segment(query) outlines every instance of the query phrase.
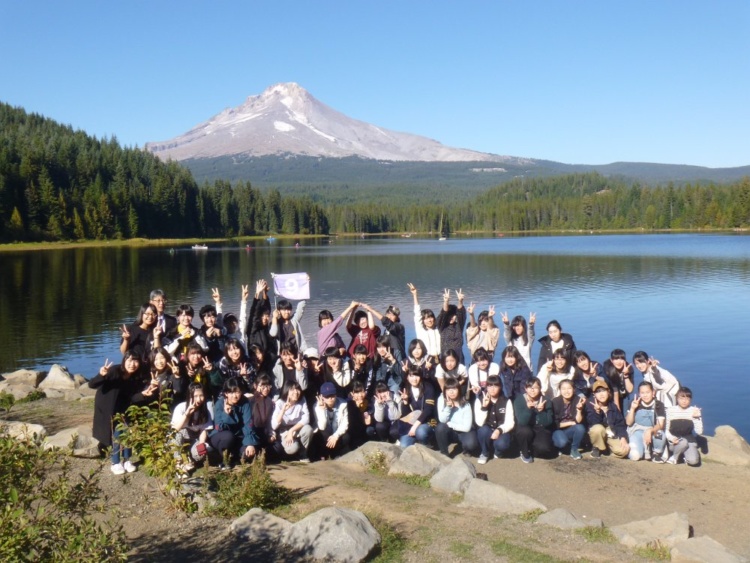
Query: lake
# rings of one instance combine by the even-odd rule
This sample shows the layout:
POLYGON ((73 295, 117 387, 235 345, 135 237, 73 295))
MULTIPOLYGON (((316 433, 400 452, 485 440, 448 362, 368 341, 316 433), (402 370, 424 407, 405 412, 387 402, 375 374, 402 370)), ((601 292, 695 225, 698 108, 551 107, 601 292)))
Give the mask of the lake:
MULTIPOLYGON (((57 362, 91 378, 106 359, 118 359, 119 325, 131 322, 152 288, 162 288, 168 295, 170 313, 185 302, 197 309, 211 301, 211 287, 221 288, 225 312, 239 313, 240 285, 249 284, 252 293, 256 279, 275 273, 307 272, 311 278, 311 296, 302 326, 308 341, 314 342, 318 312, 325 307, 338 316, 351 300, 364 302, 383 312, 390 303, 400 306, 408 340, 414 337, 411 298, 406 284, 411 281, 419 288, 422 307, 440 308, 443 288, 463 289, 467 303, 476 302, 478 311, 492 304, 511 315, 537 313, 537 338, 542 337, 548 320, 555 319, 595 361, 604 361, 613 348, 624 348, 630 359, 636 350, 645 350, 694 391, 694 404, 703 407, 706 430, 709 434, 719 424, 730 424, 750 438, 750 419, 745 414, 750 397, 745 364, 750 310, 750 236, 739 234, 609 235, 499 237, 492 239, 460 238, 444 241, 410 238, 303 240, 298 250, 292 241, 254 242, 249 250, 243 246, 212 246, 205 252, 186 248, 96 248, 0 253, 0 373, 22 368, 45 369, 57 362)), ((531 354, 536 361, 538 343, 531 354)))

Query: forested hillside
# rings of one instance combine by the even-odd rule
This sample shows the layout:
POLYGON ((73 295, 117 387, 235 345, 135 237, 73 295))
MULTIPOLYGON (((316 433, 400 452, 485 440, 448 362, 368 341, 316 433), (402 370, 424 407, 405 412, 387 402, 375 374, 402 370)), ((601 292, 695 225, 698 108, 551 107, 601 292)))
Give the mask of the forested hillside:
POLYGON ((172 162, 165 164, 146 151, 121 147, 115 138, 100 140, 46 118, 0 103, 0 241, 67 240, 129 238, 227 237, 269 233, 320 234, 334 232, 436 232, 442 221, 443 231, 514 231, 570 229, 682 229, 747 227, 750 223, 750 177, 725 185, 702 184, 643 186, 591 172, 541 178, 518 178, 479 194, 459 189, 459 198, 442 199, 437 189, 429 199, 414 200, 407 180, 401 190, 372 188, 372 197, 366 202, 338 197, 334 202, 316 203, 314 192, 283 197, 277 189, 256 189, 247 182, 212 181, 198 185, 187 168, 172 162))
POLYGON ((329 232, 325 214, 311 199, 282 197, 277 191, 259 192, 246 183, 231 186, 228 182, 218 181, 197 186, 189 170, 175 163, 163 163, 149 153, 138 149, 122 148, 115 138, 100 140, 44 117, 0 103, 0 239, 7 241, 36 240, 237 236, 280 231, 322 234, 329 232))

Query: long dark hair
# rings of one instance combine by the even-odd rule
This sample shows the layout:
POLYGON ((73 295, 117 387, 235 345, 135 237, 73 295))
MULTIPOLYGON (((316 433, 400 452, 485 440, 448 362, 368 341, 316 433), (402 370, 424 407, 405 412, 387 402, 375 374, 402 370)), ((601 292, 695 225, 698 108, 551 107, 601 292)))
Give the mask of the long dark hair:
POLYGON ((239 339, 233 337, 226 340, 224 351, 224 357, 228 365, 232 366, 234 363, 229 356, 228 351, 229 347, 234 347, 240 349, 240 357, 237 363, 239 364, 248 362, 248 360, 243 347, 239 339))
POLYGON ((501 371, 508 370, 514 373, 516 373, 524 367, 528 368, 527 364, 516 347, 512 345, 508 345, 503 351, 501 357, 501 362, 500 367, 501 371), (505 360, 506 356, 511 356, 515 358, 515 364, 512 366, 506 364, 505 360))
POLYGON ((559 349, 554 352, 552 360, 552 373, 564 374, 563 373, 569 374, 571 365, 567 355, 562 349, 559 349), (565 360, 565 364, 562 371, 558 369, 554 361, 558 357, 565 360))
POLYGON ((522 315, 516 315, 510 323, 511 335, 511 342, 516 339, 521 338, 523 341, 524 346, 528 345, 528 334, 527 323, 525 319, 522 315), (519 325, 523 327, 523 331, 520 336, 515 334, 514 328, 519 325))
POLYGON ((461 386, 456 378, 452 377, 447 377, 445 380, 443 392, 444 400, 447 400, 447 391, 450 389, 454 389, 458 390, 458 397, 457 401, 460 407, 464 407, 466 400, 461 390, 461 386))
POLYGON ((208 422, 209 418, 209 413, 207 405, 208 400, 206 392, 203 386, 199 383, 191 383, 188 388, 186 404, 189 405, 192 401, 195 393, 199 390, 204 393, 204 401, 191 416, 190 424, 204 424, 208 422))

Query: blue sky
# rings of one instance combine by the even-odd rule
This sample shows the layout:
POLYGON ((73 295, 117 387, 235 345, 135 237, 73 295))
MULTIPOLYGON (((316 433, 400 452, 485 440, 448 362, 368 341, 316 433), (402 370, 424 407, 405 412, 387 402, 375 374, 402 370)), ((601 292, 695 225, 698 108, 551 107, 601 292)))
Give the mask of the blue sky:
POLYGON ((278 82, 297 82, 324 103, 352 117, 391 129, 424 135, 448 145, 501 154, 591 164, 619 161, 644 161, 717 167, 750 165, 750 2, 745 0, 592 2, 566 1, 288 1, 284 2, 212 1, 70 1, 0 0, 0 100, 44 115, 101 137, 115 135, 121 143, 132 146, 169 139, 278 82))

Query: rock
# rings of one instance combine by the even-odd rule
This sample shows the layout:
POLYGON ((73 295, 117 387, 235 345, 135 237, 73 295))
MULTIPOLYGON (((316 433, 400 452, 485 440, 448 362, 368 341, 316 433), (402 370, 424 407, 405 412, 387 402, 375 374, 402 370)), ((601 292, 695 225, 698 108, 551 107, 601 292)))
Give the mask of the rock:
POLYGON ((471 462, 464 458, 462 455, 454 459, 448 464, 441 467, 430 480, 430 485, 432 489, 450 494, 457 493, 463 493, 476 476, 476 470, 471 462))
POLYGON ((44 449, 59 449, 71 453, 74 457, 91 458, 99 458, 100 456, 98 441, 92 437, 92 431, 90 427, 86 426, 77 426, 79 427, 65 429, 46 439, 44 443, 44 449))
POLYGON ((68 389, 62 390, 63 396, 64 401, 74 401, 82 399, 85 396, 80 390, 76 389, 68 390, 68 389))
POLYGON ((2 374, 2 379, 12 385, 19 384, 24 384, 36 388, 46 375, 46 372, 42 371, 38 371, 21 369, 10 373, 2 374))
POLYGON ((363 513, 354 510, 331 507, 317 511, 291 526, 282 539, 282 542, 299 551, 321 560, 330 561, 353 562, 363 561, 380 543, 381 539, 379 534, 363 513))
POLYGON ((292 526, 290 522, 266 512, 259 508, 253 508, 240 517, 231 522, 229 529, 233 533, 245 540, 249 541, 268 542, 277 542, 289 531, 292 526))
POLYGON ((420 444, 415 444, 404 449, 398 459, 391 466, 388 473, 389 475, 400 474, 430 476, 443 466, 451 462, 450 458, 441 454, 440 453, 420 444))
POLYGON ((389 468, 400 456, 403 450, 397 445, 381 442, 370 441, 358 448, 336 459, 336 462, 361 465, 367 468, 372 464, 367 460, 379 451, 383 454, 385 462, 389 468))
POLYGON ((542 524, 562 529, 575 529, 589 527, 603 527, 602 519, 594 518, 589 519, 584 517, 579 518, 567 509, 561 508, 557 508, 539 516, 536 522, 542 524))
POLYGON ((80 387, 75 390, 78 393, 83 397, 92 397, 92 398, 96 395, 97 389, 93 389, 87 386, 89 385, 87 384, 80 387))
POLYGON ((490 509, 499 512, 513 514, 521 514, 534 510, 541 510, 546 511, 546 507, 537 501, 528 496, 516 493, 499 485, 474 478, 469 484, 464 494, 464 501, 458 506, 490 509))
POLYGON ((645 520, 632 522, 619 526, 612 527, 611 530, 621 543, 629 547, 644 547, 651 543, 656 541, 668 547, 672 547, 676 542, 688 539, 689 535, 689 523, 687 515, 682 513, 673 513, 668 515, 658 516, 645 520))
POLYGON ((670 551, 671 561, 684 562, 727 563, 734 563, 745 562, 748 560, 730 551, 725 547, 708 536, 697 537, 676 542, 670 551))
POLYGON ((41 425, 14 421, 6 422, 0 421, 0 433, 19 440, 32 441, 39 443, 43 441, 47 434, 46 429, 41 425))
POLYGON ((55 399, 59 399, 64 398, 65 394, 63 391, 56 389, 46 389, 48 390, 44 391, 46 398, 55 399))
POLYGON ((5 392, 13 395, 16 400, 23 399, 36 389, 32 386, 24 383, 15 383, 17 384, 9 383, 4 381, 0 383, 0 392, 5 392))
POLYGON ((74 374, 73 377, 74 382, 75 382, 77 387, 88 387, 88 381, 83 375, 79 374, 74 374))
POLYGON ((724 425, 716 428, 714 437, 706 437, 707 443, 707 451, 705 455, 706 460, 720 463, 731 466, 745 466, 750 465, 750 446, 737 432, 732 426, 724 425))
POLYGON ((71 389, 76 389, 77 386, 75 381, 68 371, 67 368, 58 364, 54 364, 45 378, 39 383, 38 388, 41 389, 58 389, 62 390, 71 389))

